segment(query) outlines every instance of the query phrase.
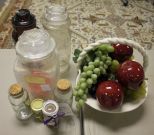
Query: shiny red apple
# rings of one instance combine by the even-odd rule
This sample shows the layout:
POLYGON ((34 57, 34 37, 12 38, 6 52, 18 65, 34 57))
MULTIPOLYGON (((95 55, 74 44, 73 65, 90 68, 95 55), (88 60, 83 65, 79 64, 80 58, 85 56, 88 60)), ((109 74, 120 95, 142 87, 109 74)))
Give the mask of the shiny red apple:
POLYGON ((124 96, 123 90, 121 86, 118 82, 111 80, 107 81, 106 81, 99 83, 96 93, 96 97, 99 102, 104 108, 109 109, 114 109, 118 107, 122 104, 124 96))
POLYGON ((123 63, 122 63, 117 72, 117 78, 120 84, 122 84, 122 85, 131 89, 137 89, 142 83, 144 79, 144 72, 143 68, 140 63, 139 63, 135 61, 128 60, 126 61, 123 63))
POLYGON ((114 47, 114 53, 113 51, 112 56, 115 60, 116 59, 120 62, 125 62, 123 61, 127 60, 132 56, 133 52, 133 48, 127 45, 121 44, 115 44, 111 45, 114 47))

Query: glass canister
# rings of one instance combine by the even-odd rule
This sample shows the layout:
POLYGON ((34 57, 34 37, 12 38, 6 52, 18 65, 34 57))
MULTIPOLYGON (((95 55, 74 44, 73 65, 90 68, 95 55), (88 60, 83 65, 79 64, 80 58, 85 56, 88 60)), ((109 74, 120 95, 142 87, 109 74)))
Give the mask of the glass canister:
POLYGON ((62 5, 58 5, 54 4, 56 5, 48 6, 45 8, 45 12, 43 16, 42 17, 42 23, 45 29, 49 32, 50 36, 54 38, 55 39, 57 52, 59 56, 60 68, 60 73, 62 74, 69 70, 69 65, 71 53, 71 39, 70 24, 70 20, 67 12, 65 7, 61 6, 62 5))
POLYGON ((24 31, 22 35, 20 36, 16 46, 17 59, 15 63, 14 68, 15 75, 17 82, 21 84, 24 88, 28 90, 31 99, 38 98, 46 100, 47 99, 53 99, 54 97, 53 91, 55 88, 55 86, 59 72, 59 67, 58 58, 56 54, 55 47, 55 43, 53 38, 49 37, 48 33, 44 30, 38 29, 35 28, 30 30, 24 31))
POLYGON ((24 32, 22 31, 29 30, 35 28, 36 28, 36 20, 34 15, 30 13, 31 12, 27 9, 21 9, 17 11, 15 15, 15 16, 12 17, 12 22, 13 28, 14 28, 12 33, 12 37, 16 43, 18 41, 18 37, 24 32))
POLYGON ((16 113, 17 118, 21 120, 27 120, 30 116, 31 118, 32 113, 30 107, 30 101, 28 96, 27 91, 22 88, 21 85, 17 84, 14 84, 10 86, 9 91, 8 97, 11 104, 13 108, 16 113))

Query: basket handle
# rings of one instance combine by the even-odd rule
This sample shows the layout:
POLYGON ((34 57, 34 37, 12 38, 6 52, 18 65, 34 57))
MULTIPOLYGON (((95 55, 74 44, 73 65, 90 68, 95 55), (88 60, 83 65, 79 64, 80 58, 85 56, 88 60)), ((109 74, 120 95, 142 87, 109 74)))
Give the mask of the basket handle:
POLYGON ((144 48, 136 42, 134 41, 122 38, 104 38, 106 39, 99 40, 96 42, 88 45, 88 47, 84 48, 82 52, 81 52, 77 61, 77 65, 79 69, 80 66, 82 61, 86 55, 90 50, 95 48, 101 44, 106 43, 113 44, 117 44, 117 43, 121 44, 125 44, 130 46, 134 48, 140 52, 140 53, 143 57, 143 67, 145 71, 146 71, 148 64, 148 57, 146 52, 144 48))

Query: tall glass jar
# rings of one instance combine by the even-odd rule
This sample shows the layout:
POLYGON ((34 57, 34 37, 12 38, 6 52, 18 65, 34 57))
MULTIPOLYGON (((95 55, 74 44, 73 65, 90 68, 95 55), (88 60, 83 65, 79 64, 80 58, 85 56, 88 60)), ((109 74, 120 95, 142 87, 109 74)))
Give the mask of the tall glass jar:
POLYGON ((53 99, 54 97, 53 91, 55 88, 55 86, 59 72, 59 67, 58 58, 56 54, 55 47, 55 43, 53 38, 49 37, 48 33, 40 29, 34 29, 26 31, 19 37, 18 43, 17 41, 16 47, 17 59, 15 63, 14 68, 15 75, 17 82, 21 84, 24 88, 28 90, 31 99, 38 98, 45 99, 43 100, 49 99, 53 99))
POLYGON ((27 120, 32 114, 31 110, 30 109, 30 103, 28 95, 26 90, 22 88, 22 86, 18 84, 14 84, 12 85, 11 85, 9 89, 8 98, 11 104, 13 109, 16 113, 17 118, 21 120, 27 120))
POLYGON ((44 27, 49 33, 52 38, 53 36, 56 42, 56 46, 57 52, 59 56, 60 62, 60 73, 65 73, 69 68, 69 64, 71 53, 71 39, 70 24, 70 20, 67 13, 66 8, 60 5, 52 5, 54 6, 50 6, 46 7, 45 12, 42 18, 42 23, 44 27))

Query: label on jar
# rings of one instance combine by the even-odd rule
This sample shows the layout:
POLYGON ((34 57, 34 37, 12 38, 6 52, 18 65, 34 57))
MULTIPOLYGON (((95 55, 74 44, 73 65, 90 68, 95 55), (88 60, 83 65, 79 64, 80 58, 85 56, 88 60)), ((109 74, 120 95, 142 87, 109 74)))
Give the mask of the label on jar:
POLYGON ((59 112, 65 113, 64 114, 64 116, 72 116, 73 114, 71 107, 66 103, 59 103, 59 112))
POLYGON ((39 97, 44 97, 48 96, 51 91, 52 93, 52 89, 51 87, 52 81, 50 77, 49 79, 49 75, 46 73, 38 71, 33 71, 31 75, 25 76, 25 79, 28 84, 29 87, 32 94, 33 95, 39 97))
POLYGON ((51 89, 49 85, 45 84, 41 85, 40 86, 43 91, 50 91, 51 89))

